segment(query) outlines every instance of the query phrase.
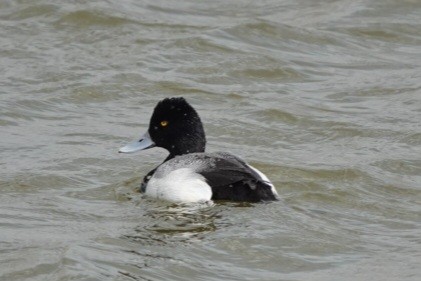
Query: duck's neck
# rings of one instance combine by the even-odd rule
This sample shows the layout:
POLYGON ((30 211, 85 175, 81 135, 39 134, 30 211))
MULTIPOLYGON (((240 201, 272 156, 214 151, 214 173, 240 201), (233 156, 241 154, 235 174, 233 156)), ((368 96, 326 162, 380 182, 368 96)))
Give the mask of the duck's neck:
POLYGON ((169 150, 170 154, 168 156, 164 161, 165 162, 177 156, 182 155, 193 153, 200 153, 205 152, 206 141, 205 137, 196 138, 198 137, 194 138, 186 138, 182 140, 177 144, 172 146, 169 150))

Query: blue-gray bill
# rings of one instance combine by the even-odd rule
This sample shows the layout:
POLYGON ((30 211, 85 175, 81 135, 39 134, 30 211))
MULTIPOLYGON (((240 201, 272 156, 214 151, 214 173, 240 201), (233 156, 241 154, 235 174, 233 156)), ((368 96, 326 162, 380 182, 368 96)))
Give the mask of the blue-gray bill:
POLYGON ((148 132, 146 132, 138 141, 134 141, 119 149, 119 153, 132 153, 141 150, 143 150, 154 147, 155 145, 156 144, 152 141, 148 132))

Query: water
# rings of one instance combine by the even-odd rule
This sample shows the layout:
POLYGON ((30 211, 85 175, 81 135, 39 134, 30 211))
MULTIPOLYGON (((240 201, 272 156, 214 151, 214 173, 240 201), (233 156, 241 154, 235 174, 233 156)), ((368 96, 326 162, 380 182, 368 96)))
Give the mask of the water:
POLYGON ((0 94, 0 280, 421 280, 421 243, 421 8, 421 1, 128 1, 5 1, 0 1, 0 94), (204 121, 208 139, 208 151, 228 151, 240 155, 269 176, 283 200, 268 204, 219 203, 203 206, 178 206, 145 198, 135 191, 144 175, 167 155, 164 150, 154 149, 131 155, 118 155, 117 149, 146 130, 153 106, 163 97, 181 95, 194 105, 204 121))

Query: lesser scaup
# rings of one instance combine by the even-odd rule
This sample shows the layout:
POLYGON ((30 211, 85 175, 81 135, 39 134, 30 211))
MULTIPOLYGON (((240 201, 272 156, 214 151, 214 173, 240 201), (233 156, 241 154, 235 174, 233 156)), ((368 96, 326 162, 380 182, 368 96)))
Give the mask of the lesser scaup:
POLYGON ((164 148, 170 152, 164 162, 150 172, 144 177, 140 190, 148 196, 174 202, 197 202, 213 200, 224 200, 253 202, 277 200, 278 195, 274 186, 266 176, 255 168, 249 165, 240 158, 229 153, 205 153, 206 138, 201 119, 193 107, 182 97, 164 99, 157 104, 151 118, 148 130, 140 139, 121 148, 118 152, 129 153, 150 148, 155 146, 164 148))

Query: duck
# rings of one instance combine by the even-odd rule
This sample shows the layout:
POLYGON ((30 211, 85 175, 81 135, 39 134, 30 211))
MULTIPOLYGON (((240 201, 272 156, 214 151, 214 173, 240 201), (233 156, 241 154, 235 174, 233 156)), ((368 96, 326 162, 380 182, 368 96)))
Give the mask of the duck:
POLYGON ((140 138, 119 149, 119 153, 131 153, 142 150, 158 147, 166 149, 169 153, 163 162, 144 176, 139 191, 149 197, 177 203, 190 203, 220 201, 253 202, 274 201, 279 200, 279 196, 273 184, 266 175, 237 156, 227 152, 205 152, 206 142, 205 132, 201 119, 195 109, 182 97, 171 97, 159 101, 155 107, 151 116, 148 129, 140 138))

